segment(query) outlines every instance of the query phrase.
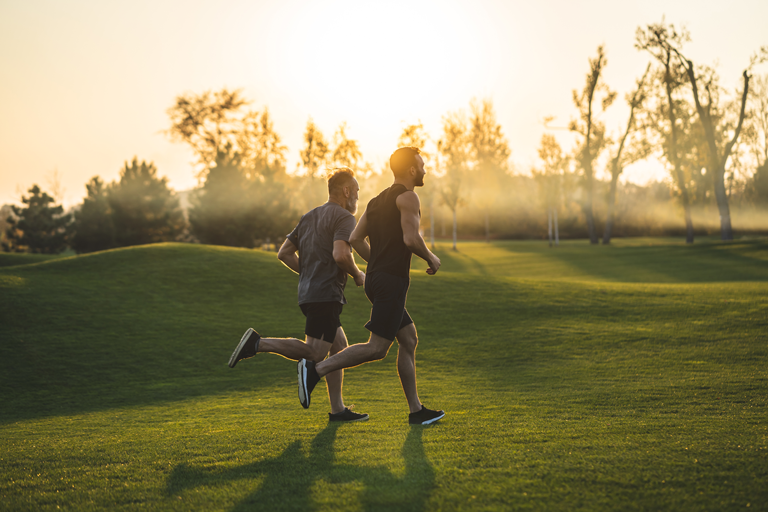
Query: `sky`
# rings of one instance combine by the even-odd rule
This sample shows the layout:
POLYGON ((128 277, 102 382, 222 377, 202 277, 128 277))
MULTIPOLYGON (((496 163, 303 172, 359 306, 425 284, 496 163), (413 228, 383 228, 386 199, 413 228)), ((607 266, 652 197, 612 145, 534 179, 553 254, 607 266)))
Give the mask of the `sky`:
MULTIPOLYGON (((602 43, 607 51, 606 83, 624 97, 644 70, 650 56, 633 48, 636 27, 665 20, 688 29, 693 37, 685 52, 695 62, 717 66, 724 86, 735 90, 752 54, 768 42, 768 2, 764 0, 685 0, 607 1, 419 0, 379 2, 338 0, 212 1, 176 0, 88 1, 0 0, 0 203, 17 203, 34 183, 49 191, 58 180, 64 206, 79 204, 85 194, 85 182, 97 175, 106 181, 116 180, 124 163, 134 157, 153 162, 176 191, 197 186, 191 150, 165 135, 170 123, 166 112, 179 94, 240 88, 255 110, 269 109, 276 130, 288 148, 288 170, 296 169, 306 122, 311 117, 329 140, 341 122, 347 122, 349 136, 359 142, 364 159, 380 169, 395 147, 404 126, 421 121, 433 140, 439 137, 443 115, 468 107, 473 98, 492 100, 517 172, 526 172, 535 164, 546 115, 556 117, 551 126, 564 126, 575 114, 570 91, 583 88, 588 62, 602 43)), ((623 179, 638 183, 666 177, 664 168, 652 160, 627 168, 623 179)), ((618 131, 625 122, 629 107, 617 101, 604 117, 610 131, 618 131)), ((568 151, 574 138, 565 130, 553 132, 568 151)), ((754 71, 768 74, 768 64, 754 71)))

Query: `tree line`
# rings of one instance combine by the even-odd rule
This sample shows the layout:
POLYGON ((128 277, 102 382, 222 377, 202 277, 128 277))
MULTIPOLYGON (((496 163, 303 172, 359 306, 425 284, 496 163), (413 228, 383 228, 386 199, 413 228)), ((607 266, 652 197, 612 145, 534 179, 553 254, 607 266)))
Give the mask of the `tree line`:
MULTIPOLYGON (((753 69, 768 60, 768 47, 762 48, 749 60, 738 91, 724 89, 715 68, 695 63, 684 54, 691 34, 664 22, 637 28, 634 47, 649 56, 649 62, 624 98, 629 110, 625 124, 610 131, 602 117, 620 96, 604 82, 608 51, 601 45, 589 60, 584 84, 572 91, 575 113, 566 128, 577 136, 575 146, 565 151, 549 128, 553 118, 548 118, 538 151, 539 164, 521 173, 510 163, 511 151, 490 99, 472 100, 468 109, 446 113, 437 139, 430 136, 420 121, 404 127, 396 144, 423 147, 429 169, 428 186, 421 190, 425 236, 452 238, 454 250, 459 235, 485 239, 546 236, 556 244, 560 237, 588 237, 592 243, 609 243, 613 235, 685 234, 687 243, 694 242, 696 211, 716 207, 721 239, 733 239, 731 207, 735 202, 744 212, 768 204, 768 75, 753 77, 753 69), (654 157, 668 169, 670 181, 641 187, 619 182, 623 170, 631 164, 654 157), (666 211, 667 221, 660 224, 658 210, 666 211), (680 221, 668 221, 680 208, 680 221)), ((298 167, 290 174, 286 167, 287 148, 276 132, 268 109, 254 110, 239 90, 226 90, 180 95, 167 111, 170 123, 167 136, 192 148, 199 186, 189 193, 187 209, 150 161, 126 161, 117 181, 105 184, 98 176, 86 183, 87 196, 72 214, 63 212, 51 196, 34 185, 19 205, 0 213, 3 250, 57 253, 69 246, 79 253, 171 240, 245 247, 280 241, 305 211, 324 202, 327 195, 324 174, 329 169, 346 165, 356 170, 361 186, 361 199, 370 198, 392 180, 387 166, 374 170, 343 123, 328 139, 310 118, 306 124, 298 167)))

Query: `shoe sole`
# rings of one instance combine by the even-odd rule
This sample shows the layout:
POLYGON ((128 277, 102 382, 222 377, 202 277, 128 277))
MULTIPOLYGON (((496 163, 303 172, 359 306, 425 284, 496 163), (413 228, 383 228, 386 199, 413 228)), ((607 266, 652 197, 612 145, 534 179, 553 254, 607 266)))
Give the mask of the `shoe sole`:
POLYGON ((338 423, 345 423, 358 422, 365 421, 369 420, 369 416, 365 415, 364 417, 356 419, 350 420, 329 420, 329 422, 338 423))
POLYGON ((421 423, 412 423, 412 425, 428 425, 433 423, 441 419, 445 416, 445 412, 443 414, 439 416, 425 421, 421 423))
POLYGON ((307 370, 306 365, 306 361, 307 360, 303 359, 299 361, 297 369, 298 369, 298 389, 299 399, 301 404, 305 409, 309 409, 310 401, 309 394, 306 387, 307 370))
MULTIPOLYGON (((242 337, 231 357, 228 364, 230 368, 234 368, 238 360, 237 357, 242 350, 246 342, 250 335, 250 334, 254 332, 252 328, 249 328, 242 337)), ((256 348, 258 351, 258 342, 256 348)))

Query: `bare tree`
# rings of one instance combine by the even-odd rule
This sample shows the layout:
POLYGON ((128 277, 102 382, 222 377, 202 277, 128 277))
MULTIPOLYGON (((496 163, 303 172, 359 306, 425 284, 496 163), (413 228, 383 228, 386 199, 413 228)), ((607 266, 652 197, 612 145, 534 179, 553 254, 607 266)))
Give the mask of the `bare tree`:
POLYGON ((611 231, 613 226, 618 180, 625 166, 644 158, 649 154, 649 145, 645 138, 634 140, 634 144, 630 143, 631 148, 625 152, 629 138, 635 130, 635 119, 636 111, 641 105, 645 98, 646 79, 651 67, 650 62, 631 95, 627 95, 627 101, 630 107, 630 113, 626 128, 621 138, 617 149, 611 160, 611 180, 608 194, 606 218, 603 237, 603 244, 609 244, 611 239, 611 231))
POLYGON ((437 145, 444 174, 441 180, 440 194, 443 202, 451 211, 453 215, 453 251, 457 250, 457 208, 466 203, 465 184, 465 176, 468 170, 470 157, 467 122, 462 112, 453 112, 443 118, 443 134, 437 145))
POLYGON ((563 174, 568 165, 568 159, 564 155, 562 149, 553 135, 544 133, 542 137, 538 153, 543 165, 543 169, 533 169, 532 173, 539 186, 540 198, 547 211, 547 222, 549 245, 553 246, 553 226, 554 228, 554 245, 559 246, 558 210, 561 199, 561 191, 563 174))
POLYGON ((749 89, 750 71, 755 64, 765 61, 768 56, 768 47, 762 47, 759 53, 753 56, 748 67, 743 72, 743 88, 741 96, 741 104, 738 120, 731 137, 724 147, 720 148, 718 144, 718 131, 725 132, 725 127, 719 126, 713 113, 713 109, 717 109, 718 89, 717 78, 713 70, 707 67, 699 67, 697 70, 692 61, 684 56, 680 48, 672 47, 680 62, 687 74, 692 89, 694 101, 699 118, 703 127, 709 152, 710 170, 714 180, 714 190, 720 216, 721 232, 721 240, 733 240, 733 235, 729 203, 725 185, 725 168, 729 157, 739 137, 745 116, 749 89))
POLYGON ((573 90, 573 101, 579 112, 579 118, 571 121, 569 129, 582 135, 584 139, 579 154, 579 162, 584 172, 584 185, 586 193, 586 199, 583 206, 587 222, 590 242, 597 245, 598 239, 594 220, 593 207, 594 185, 594 162, 605 147, 605 125, 597 119, 594 104, 596 100, 600 99, 600 107, 603 112, 612 104, 616 97, 616 93, 610 90, 601 79, 603 70, 607 63, 604 49, 602 45, 597 48, 597 56, 593 59, 589 59, 590 71, 586 76, 586 84, 581 92, 573 90))

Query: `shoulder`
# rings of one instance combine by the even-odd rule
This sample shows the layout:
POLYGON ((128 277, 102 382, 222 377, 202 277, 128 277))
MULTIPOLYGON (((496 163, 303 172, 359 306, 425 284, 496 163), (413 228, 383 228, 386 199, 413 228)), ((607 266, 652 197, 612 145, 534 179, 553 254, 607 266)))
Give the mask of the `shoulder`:
POLYGON ((400 210, 407 209, 409 210, 414 209, 418 210, 420 206, 420 201, 418 195, 414 191, 410 191, 406 190, 397 197, 396 202, 397 205, 400 210))

